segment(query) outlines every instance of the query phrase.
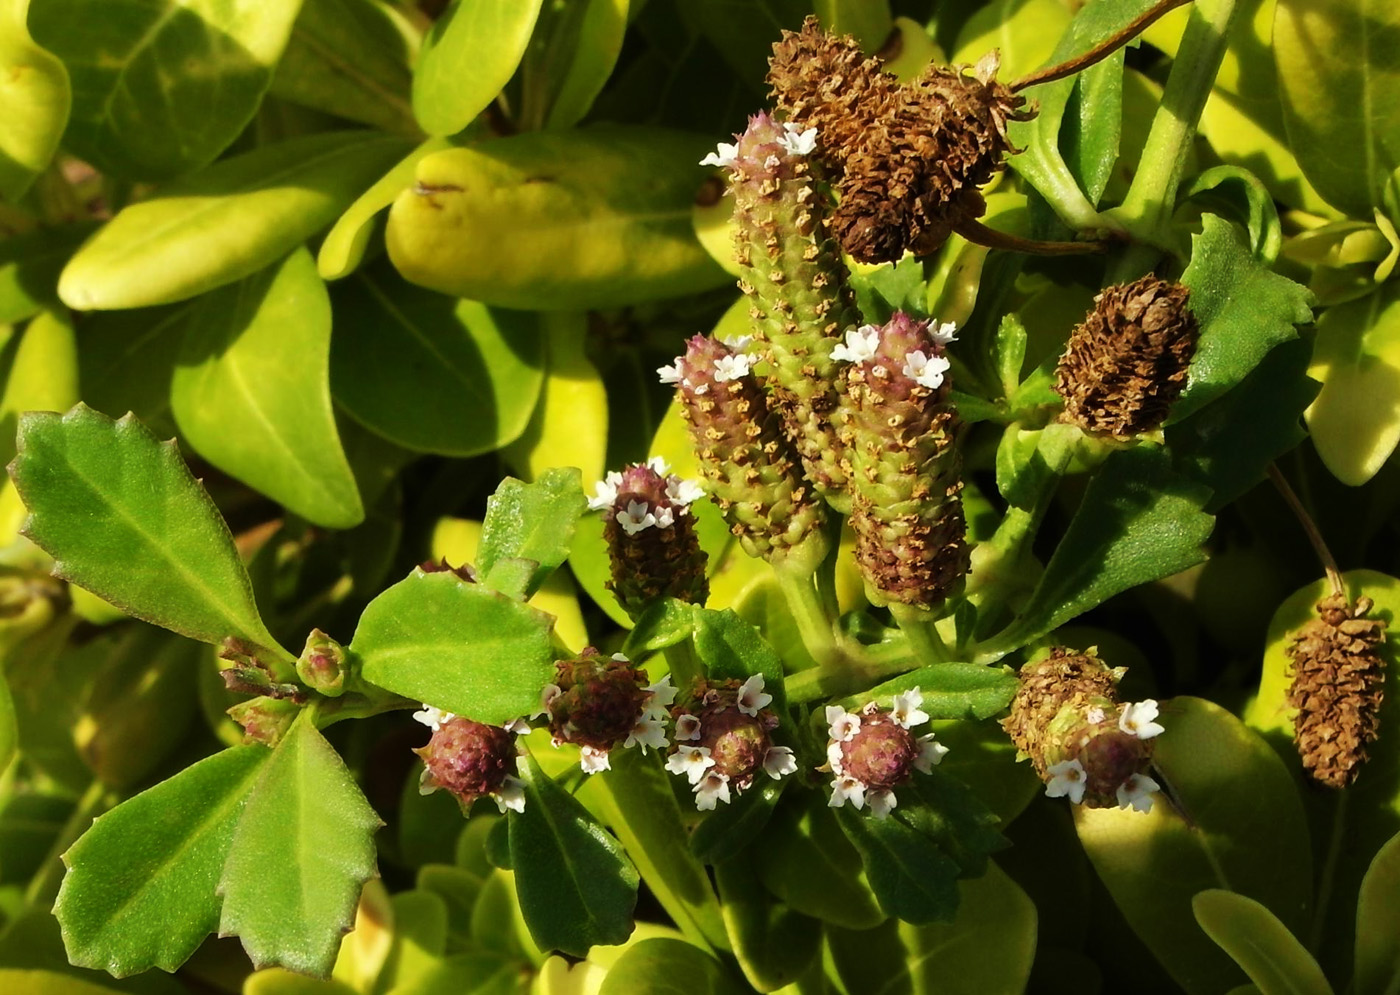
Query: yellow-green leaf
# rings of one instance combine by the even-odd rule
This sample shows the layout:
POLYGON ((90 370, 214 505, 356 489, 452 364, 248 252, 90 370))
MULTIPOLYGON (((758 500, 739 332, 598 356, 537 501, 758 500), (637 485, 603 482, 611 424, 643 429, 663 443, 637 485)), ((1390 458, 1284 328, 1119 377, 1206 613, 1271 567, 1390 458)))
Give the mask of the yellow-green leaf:
POLYGON ((1360 886, 1356 917, 1355 973, 1353 984, 1354 995, 1388 995, 1400 988, 1400 944, 1396 941, 1400 933, 1400 835, 1396 835, 1382 847, 1372 862, 1360 886))
POLYGON ((60 60, 33 41, 25 24, 30 0, 0 0, 0 108, 4 108, 4 126, 0 130, 0 199, 16 201, 48 164, 56 151, 69 115, 71 95, 68 73, 60 60))
POLYGON ((1193 911, 1203 930, 1245 971, 1262 995, 1333 995, 1332 990, 1315 959, 1272 912, 1253 899, 1222 889, 1207 889, 1197 894, 1192 901, 1193 911))

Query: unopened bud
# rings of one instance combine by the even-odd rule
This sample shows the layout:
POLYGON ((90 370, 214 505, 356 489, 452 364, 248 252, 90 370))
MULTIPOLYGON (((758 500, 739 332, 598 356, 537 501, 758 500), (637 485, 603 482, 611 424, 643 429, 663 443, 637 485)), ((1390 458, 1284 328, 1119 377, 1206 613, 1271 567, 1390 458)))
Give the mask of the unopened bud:
POLYGON ((244 729, 246 741, 259 743, 274 748, 281 740, 301 710, 301 706, 296 702, 285 698, 262 696, 236 704, 227 710, 227 714, 244 729))
POLYGON ((886 818, 897 803, 894 789, 908 782, 915 772, 929 773, 948 751, 932 733, 917 735, 911 729, 929 721, 929 715, 921 709, 922 695, 918 687, 895 696, 891 709, 882 709, 873 701, 854 714, 837 705, 828 706, 825 712, 828 726, 827 765, 834 776, 830 807, 840 807, 848 803, 857 810, 867 805, 877 819, 886 818))
POLYGON ((296 665, 298 676, 310 688, 329 697, 337 697, 345 693, 345 649, 319 629, 313 629, 307 640, 304 650, 296 665))
POLYGON ((487 796, 493 798, 502 813, 510 809, 521 811, 524 806, 523 782, 516 778, 517 758, 514 732, 505 728, 478 723, 463 717, 439 713, 434 716, 432 737, 427 745, 414 751, 422 758, 425 766, 420 781, 420 791, 425 794, 441 789, 448 791, 458 802, 465 816, 477 798, 487 796))
POLYGON ((779 724, 779 717, 767 706, 771 701, 762 675, 753 675, 742 683, 736 680, 697 682, 685 701, 671 709, 675 724, 675 743, 665 766, 673 773, 687 776, 695 794, 697 809, 710 810, 749 789, 760 772, 775 780, 796 771, 796 759, 791 749, 772 744, 771 733, 779 724))

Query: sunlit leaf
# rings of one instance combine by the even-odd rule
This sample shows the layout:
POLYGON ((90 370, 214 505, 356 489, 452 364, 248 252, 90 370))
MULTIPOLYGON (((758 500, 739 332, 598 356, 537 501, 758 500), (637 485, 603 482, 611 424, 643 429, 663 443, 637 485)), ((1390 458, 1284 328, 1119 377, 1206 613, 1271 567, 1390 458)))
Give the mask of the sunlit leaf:
POLYGON ((638 992, 646 992, 650 995, 736 995, 739 990, 730 982, 718 961, 700 948, 680 940, 665 938, 651 938, 635 944, 611 967, 598 990, 598 995, 631 995, 638 992))
POLYGON ((1265 907, 1251 898, 1222 889, 1206 889, 1192 899, 1193 911, 1202 928, 1248 975, 1262 995, 1332 995, 1332 989, 1315 960, 1292 933, 1265 907))
POLYGON ((42 312, 0 349, 0 374, 3 378, 3 389, 0 393, 0 463, 8 463, 16 454, 16 433, 20 416, 25 410, 66 411, 79 400, 78 371, 78 351, 73 325, 65 310, 42 312))
POLYGON ((0 131, 0 199, 17 201, 49 163, 56 151, 68 119, 72 95, 68 74, 61 60, 33 41, 25 23, 30 0, 8 0, 0 6, 0 106, 5 107, 5 126, 0 131))
POLYGON ((521 594, 528 598, 551 572, 563 563, 567 557, 577 521, 586 508, 578 471, 570 467, 547 471, 537 482, 527 484, 508 476, 488 500, 476 565, 488 584, 497 564, 506 559, 519 558, 534 565, 528 569, 528 581, 521 594))
POLYGON ((1395 990, 1400 978, 1400 945, 1395 944, 1395 937, 1400 934, 1400 835, 1396 835, 1379 850, 1361 882, 1356 917, 1355 975, 1353 981, 1353 989, 1357 995, 1382 995, 1395 990))

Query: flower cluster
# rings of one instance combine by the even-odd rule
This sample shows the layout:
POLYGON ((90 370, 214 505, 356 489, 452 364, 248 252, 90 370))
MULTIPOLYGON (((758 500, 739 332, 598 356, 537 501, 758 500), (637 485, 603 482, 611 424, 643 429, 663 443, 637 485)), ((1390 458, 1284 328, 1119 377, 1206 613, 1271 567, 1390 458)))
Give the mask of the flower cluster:
POLYGON ((664 749, 667 745, 664 725, 668 707, 677 695, 668 675, 648 686, 646 675, 621 653, 606 657, 590 646, 576 658, 556 661, 556 682, 545 686, 538 715, 546 715, 556 746, 566 742, 579 746, 582 770, 591 774, 610 768, 609 753, 614 748, 664 749))
POLYGON ((529 726, 520 719, 503 728, 479 723, 426 705, 412 717, 432 729, 432 737, 427 745, 414 751, 423 759, 424 767, 420 780, 420 791, 425 794, 441 789, 447 790, 458 802, 465 815, 478 797, 492 797, 502 814, 508 810, 523 811, 525 800, 522 781, 517 777, 515 736, 529 731, 529 726))
POLYGON ((827 766, 834 775, 829 806, 838 807, 849 804, 858 810, 868 805, 873 816, 883 820, 898 805, 894 789, 908 782, 915 771, 927 773, 940 762, 948 751, 931 732, 918 737, 910 730, 929 721, 929 715, 921 709, 923 699, 920 689, 915 687, 894 697, 891 708, 886 711, 872 701, 855 714, 838 705, 830 705, 825 709, 828 726, 827 766))
POLYGON ((749 789, 760 770, 775 780, 797 771, 796 759, 790 748, 772 745, 770 733, 779 723, 778 717, 767 707, 773 699, 766 691, 763 675, 753 675, 745 681, 698 682, 684 703, 673 708, 675 746, 665 762, 668 771, 689 778, 699 810, 710 810, 749 789))

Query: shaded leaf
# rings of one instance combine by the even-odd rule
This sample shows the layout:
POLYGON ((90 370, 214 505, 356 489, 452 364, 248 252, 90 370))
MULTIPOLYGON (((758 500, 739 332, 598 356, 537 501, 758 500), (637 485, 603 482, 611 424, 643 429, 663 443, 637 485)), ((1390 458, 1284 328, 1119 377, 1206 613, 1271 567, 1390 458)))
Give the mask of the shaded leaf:
POLYGON ((526 122, 540 122, 545 128, 570 128, 584 117, 611 74, 621 52, 629 14, 630 0, 584 0, 561 7, 552 5, 543 8, 524 65, 524 88, 521 116, 526 122))
POLYGON ((92 313, 84 318, 79 335, 78 363, 81 392, 85 404, 114 417, 129 411, 155 431, 174 433, 173 420, 169 417, 171 383, 194 301, 157 308, 92 313))
POLYGON ((694 645, 710 679, 743 681, 758 673, 764 677, 764 689, 773 699, 769 707, 779 718, 787 715, 782 661, 754 626, 740 618, 733 610, 715 611, 697 607, 694 612, 694 645))
POLYGON ((1355 974, 1353 984, 1354 995, 1382 995, 1394 991, 1400 978, 1400 947, 1394 940, 1400 933, 1400 834, 1381 847, 1361 882, 1356 914, 1355 974))
POLYGON ((835 809, 837 821, 859 854, 872 890, 885 914, 916 924, 953 921, 958 905, 959 866, 937 847, 931 845, 927 837, 894 818, 877 819, 848 806, 835 809))
POLYGON ((632 931, 639 876, 619 844, 598 825, 580 803, 546 776, 532 757, 526 755, 519 767, 526 798, 523 812, 508 812, 511 864, 516 870, 516 887, 522 910, 536 945, 543 951, 556 950, 583 957, 594 944, 620 944, 632 931))
POLYGON ((463 582, 450 572, 426 573, 417 570, 375 598, 363 612, 349 648, 359 659, 364 679, 388 690, 482 722, 500 725, 537 711, 541 689, 554 675, 550 616, 477 584, 463 582))
POLYGON ((8 0, 0 9, 0 100, 5 108, 5 127, 0 132, 0 198, 14 202, 23 196, 35 178, 46 168, 56 152, 68 120, 72 96, 68 74, 61 60, 34 42, 27 27, 28 0, 8 0))
POLYGON ((15 323, 34 316, 46 307, 58 304, 56 285, 60 272, 77 247, 95 228, 95 224, 83 223, 54 228, 42 228, 0 241, 0 324, 15 323))
POLYGON ((835 811, 827 806, 825 799, 811 792, 798 792, 787 797, 756 842, 756 850, 761 856, 757 868, 765 887, 788 906, 826 923, 854 930, 866 930, 878 925, 885 917, 875 899, 858 854, 837 823, 835 811))
POLYGON ((763 886, 755 870, 752 857, 746 854, 716 864, 714 873, 726 927, 741 969, 749 983, 760 992, 771 992, 797 980, 818 954, 822 932, 820 923, 777 902, 763 886))
MULTIPOLYGON (((17 723, 13 700, 7 683, 2 673, 0 673, 0 771, 6 770, 17 749, 17 723)), ((7 862, 10 857, 7 852, 7 862)))
POLYGON ((0 968, 0 989, 11 995, 112 995, 117 989, 100 985, 55 971, 31 969, 0 968))
POLYGON ((535 483, 527 484, 513 478, 504 479, 488 501, 476 566, 488 581, 498 563, 507 558, 520 558, 533 564, 522 593, 527 598, 567 558, 577 522, 587 506, 581 489, 579 472, 572 467, 547 470, 535 483))
POLYGON ((1206 889, 1192 898, 1192 908, 1199 925, 1246 973, 1262 995, 1332 995, 1332 990, 1316 961, 1286 927, 1263 905, 1245 896, 1221 889, 1206 889))
POLYGON ((1194 179, 1182 194, 1182 198, 1231 214, 1234 220, 1245 228, 1253 256, 1265 266, 1273 266, 1282 245, 1282 233, 1277 208, 1270 192, 1256 175, 1239 166, 1221 165, 1207 170, 1194 179))
POLYGON ((239 746, 205 759, 99 817, 63 857, 68 868, 54 906, 71 962, 124 977, 154 967, 174 972, 219 924, 220 899, 214 890, 240 818, 269 751, 260 746, 239 746))
POLYGON ((843 706, 853 711, 868 701, 874 701, 887 708, 894 696, 917 687, 924 698, 920 708, 932 719, 990 718, 1008 706, 1018 687, 1017 675, 1009 669, 962 663, 952 662, 921 668, 885 682, 842 702, 843 706))
POLYGON ((706 864, 715 864, 734 857, 754 840, 771 819, 788 780, 773 781, 765 778, 728 804, 710 814, 690 834, 690 846, 697 859, 706 864))
POLYGON ((259 616, 248 578, 225 522, 199 482, 190 474, 173 443, 159 443, 143 425, 129 417, 115 421, 80 404, 64 416, 33 411, 20 420, 19 452, 10 469, 30 514, 24 533, 55 558, 55 574, 89 590, 133 616, 205 642, 218 643, 231 635, 292 660, 268 633, 259 616))
POLYGON ((221 935, 237 934, 255 967, 278 966, 321 977, 328 977, 343 933, 350 928, 362 885, 375 873, 374 831, 381 823, 337 753, 316 729, 310 712, 303 711, 267 761, 240 817, 217 888, 224 901, 219 926, 221 935), (278 871, 270 874, 269 859, 279 860, 278 871))
POLYGON ((32 8, 28 22, 36 40, 62 59, 73 82, 72 115, 63 139, 67 148, 106 173, 131 179, 165 179, 209 163, 233 141, 252 118, 267 88, 300 6, 300 0, 270 4, 252 0, 134 0, 114 6, 101 0, 45 0, 32 8))

